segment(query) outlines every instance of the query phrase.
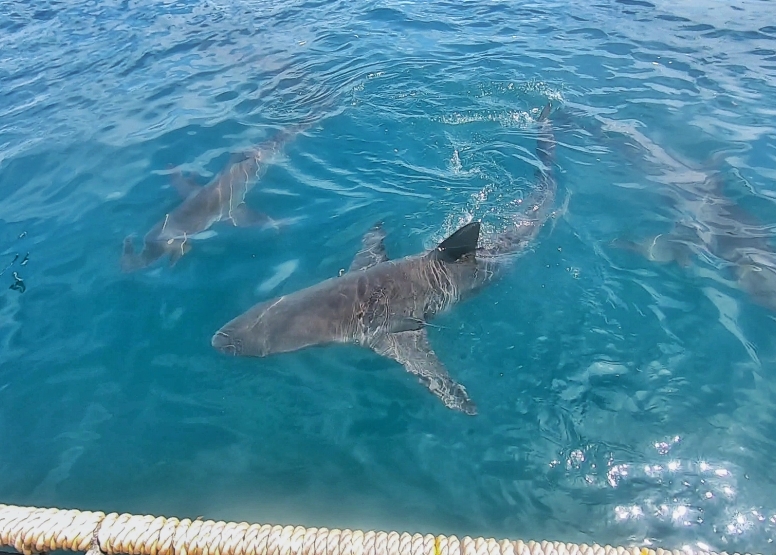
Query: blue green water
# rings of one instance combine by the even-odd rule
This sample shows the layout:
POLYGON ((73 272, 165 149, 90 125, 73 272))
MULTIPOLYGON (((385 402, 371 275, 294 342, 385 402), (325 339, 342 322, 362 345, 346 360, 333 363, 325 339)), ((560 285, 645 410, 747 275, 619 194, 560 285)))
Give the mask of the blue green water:
POLYGON ((610 243, 668 232, 676 221, 690 221, 714 238, 702 215, 715 196, 697 194, 699 185, 715 179, 748 216, 729 232, 761 234, 771 243, 757 253, 770 265, 776 221, 776 8, 768 2, 606 0, 599 2, 287 2, 109 1, 0 3, 0 267, 0 467, 0 503, 336 527, 358 527, 518 538, 771 552, 776 528, 776 413, 776 311, 757 303, 733 281, 729 262, 702 244, 688 266, 656 264, 610 243), (550 99, 555 105, 557 216, 505 278, 432 323, 429 340, 453 376, 466 385, 480 412, 475 418, 447 410, 397 364, 356 347, 334 346, 261 359, 225 358, 208 344, 215 329, 256 302, 314 284, 347 268, 365 230, 383 219, 389 253, 398 258, 431 247, 465 220, 483 217, 486 228, 501 226, 510 201, 530 193, 535 167, 536 110, 550 99), (232 155, 311 115, 317 122, 292 141, 249 196, 248 204, 290 224, 279 231, 218 226, 172 269, 164 261, 141 273, 122 275, 119 264, 124 236, 142 235, 180 201, 170 185, 170 165, 199 174, 203 183, 225 167, 232 155))

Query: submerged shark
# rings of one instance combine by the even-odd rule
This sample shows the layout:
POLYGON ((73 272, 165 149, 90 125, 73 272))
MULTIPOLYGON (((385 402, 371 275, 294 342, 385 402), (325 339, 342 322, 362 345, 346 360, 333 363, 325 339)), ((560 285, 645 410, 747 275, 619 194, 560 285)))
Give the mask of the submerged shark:
MULTIPOLYGON (((758 304, 776 312, 776 253, 770 243, 771 235, 745 210, 725 193, 722 171, 699 171, 672 155, 636 130, 620 126, 615 129, 626 134, 642 148, 650 162, 661 169, 661 174, 651 177, 667 187, 665 191, 670 198, 678 215, 670 231, 634 241, 621 238, 613 240, 611 246, 636 252, 656 263, 676 263, 683 267, 689 267, 694 257, 710 256, 724 262, 730 270, 739 288, 758 304)), ((718 166, 718 161, 712 160, 709 166, 718 166)))
POLYGON ((273 139, 240 154, 207 185, 201 186, 176 174, 172 184, 184 200, 175 209, 168 213, 145 234, 143 249, 139 254, 135 252, 132 236, 125 237, 121 264, 123 272, 131 272, 147 267, 168 254, 171 266, 191 250, 194 237, 207 230, 216 222, 224 222, 240 227, 264 226, 274 224, 273 220, 266 215, 252 210, 245 203, 245 197, 266 170, 268 165, 277 159, 283 146, 299 129, 295 128, 279 134, 273 139))
POLYGON ((748 294, 757 304, 776 311, 776 254, 769 244, 768 236, 736 202, 724 196, 717 178, 713 177, 705 183, 711 187, 703 192, 697 191, 692 217, 676 222, 669 232, 655 235, 639 241, 617 239, 611 244, 616 247, 638 252, 650 261, 661 263, 676 263, 683 267, 690 267, 693 256, 703 256, 705 252, 723 261, 731 270, 738 287, 748 294))
POLYGON ((465 387, 451 377, 429 344, 425 325, 428 321, 495 279, 514 257, 533 239, 550 216, 556 193, 556 185, 552 165, 555 142, 548 119, 551 108, 549 104, 541 113, 536 153, 543 166, 536 171, 537 183, 518 223, 507 231, 493 237, 488 246, 479 248, 480 223, 475 221, 463 226, 429 252, 389 261, 384 245, 385 233, 381 224, 374 225, 362 238, 362 247, 353 260, 347 273, 285 296, 258 304, 226 324, 213 335, 211 342, 214 348, 228 355, 262 357, 330 343, 350 343, 364 346, 401 364, 448 407, 472 415, 477 413, 476 405, 470 398, 465 387))

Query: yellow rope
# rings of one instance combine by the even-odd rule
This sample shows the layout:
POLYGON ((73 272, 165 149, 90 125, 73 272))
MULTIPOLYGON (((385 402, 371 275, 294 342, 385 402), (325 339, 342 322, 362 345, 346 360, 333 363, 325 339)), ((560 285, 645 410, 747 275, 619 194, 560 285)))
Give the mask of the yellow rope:
POLYGON ((87 552, 91 555, 425 555, 687 555, 679 550, 672 551, 552 542, 515 541, 478 538, 400 533, 265 525, 205 520, 195 520, 123 514, 13 506, 0 504, 0 546, 11 546, 25 555, 56 550, 87 552))

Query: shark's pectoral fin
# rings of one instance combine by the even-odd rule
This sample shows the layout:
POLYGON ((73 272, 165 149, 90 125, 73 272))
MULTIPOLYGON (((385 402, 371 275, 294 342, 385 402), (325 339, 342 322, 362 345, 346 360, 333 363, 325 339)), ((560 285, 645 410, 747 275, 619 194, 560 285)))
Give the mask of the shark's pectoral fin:
POLYGON ((193 178, 184 176, 180 170, 175 170, 171 175, 171 184, 182 198, 188 198, 193 193, 201 189, 201 187, 193 178))
POLYGON ((379 354, 395 360, 404 366, 408 372, 418 377, 421 383, 425 386, 449 408, 471 415, 477 414, 476 405, 472 402, 463 386, 452 379, 443 365, 429 345, 425 329, 387 334, 381 337, 372 344, 373 350, 379 354))
POLYGON ((384 239, 386 235, 381 222, 377 222, 362 238, 362 248, 355 256, 348 271, 356 271, 366 269, 377 264, 388 260, 384 244, 384 239))
POLYGON ((253 227, 271 225, 272 221, 270 217, 265 214, 250 209, 245 203, 242 203, 229 213, 227 220, 235 226, 238 227, 253 227))

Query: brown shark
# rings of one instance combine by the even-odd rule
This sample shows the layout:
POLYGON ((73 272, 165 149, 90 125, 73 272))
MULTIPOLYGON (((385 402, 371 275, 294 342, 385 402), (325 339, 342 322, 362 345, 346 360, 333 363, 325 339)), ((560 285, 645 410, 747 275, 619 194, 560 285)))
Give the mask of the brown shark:
MULTIPOLYGON (((695 256, 711 255, 727 265, 738 286, 758 304, 776 311, 776 254, 770 243, 770 236, 749 212, 745 210, 725 193, 722 171, 697 170, 688 163, 671 154, 638 131, 622 125, 616 126, 612 123, 611 127, 633 139, 641 148, 650 162, 661 169, 661 173, 651 177, 663 185, 674 206, 674 212, 679 214, 670 231, 634 241, 619 238, 611 242, 612 246, 638 252, 650 261, 661 263, 676 263, 683 267, 690 267, 695 256)), ((706 164, 706 168, 719 166, 719 154, 706 164)))
POLYGON ((487 248, 478 248, 481 224, 475 221, 460 228, 431 251, 390 261, 384 246, 385 233, 380 223, 369 230, 362 240, 362 247, 353 260, 347 273, 285 296, 257 304, 219 329, 211 339, 212 347, 228 355, 262 357, 330 343, 351 343, 366 347, 401 364, 449 408, 474 416, 477 410, 465 387, 452 378, 429 344, 426 323, 495 279, 514 257, 509 256, 522 250, 536 235, 549 216, 556 192, 556 184, 551 165, 554 148, 554 139, 547 119, 550 109, 549 104, 541 114, 541 129, 537 142, 537 154, 544 166, 537 171, 537 185, 518 224, 512 229, 494 237, 487 248))
POLYGON ((222 222, 241 227, 272 225, 273 220, 266 215, 252 210, 245 203, 245 197, 270 164, 278 157, 285 142, 299 130, 282 132, 274 139, 242 153, 209 183, 202 187, 178 175, 173 181, 174 186, 183 198, 183 202, 157 222, 145 236, 143 250, 139 253, 135 252, 131 235, 125 239, 121 264, 123 272, 131 272, 147 267, 166 255, 170 256, 170 265, 174 265, 180 258, 191 250, 194 236, 209 229, 215 223, 222 222))

